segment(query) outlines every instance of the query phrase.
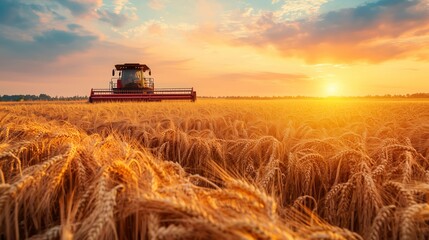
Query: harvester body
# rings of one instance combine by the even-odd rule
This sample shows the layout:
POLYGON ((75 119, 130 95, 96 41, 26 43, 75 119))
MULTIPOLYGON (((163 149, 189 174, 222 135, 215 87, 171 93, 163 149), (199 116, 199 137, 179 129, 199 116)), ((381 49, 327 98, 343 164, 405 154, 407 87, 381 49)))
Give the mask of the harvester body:
POLYGON ((154 78, 150 77, 147 76, 146 71, 151 77, 151 70, 147 65, 135 63, 127 63, 125 64, 119 64, 115 65, 115 69, 112 70, 112 78, 110 82, 109 89, 91 89, 91 92, 89 102, 123 101, 151 101, 174 100, 187 100, 196 101, 196 92, 191 88, 155 88, 154 78), (118 73, 118 77, 116 77, 116 73, 118 73))

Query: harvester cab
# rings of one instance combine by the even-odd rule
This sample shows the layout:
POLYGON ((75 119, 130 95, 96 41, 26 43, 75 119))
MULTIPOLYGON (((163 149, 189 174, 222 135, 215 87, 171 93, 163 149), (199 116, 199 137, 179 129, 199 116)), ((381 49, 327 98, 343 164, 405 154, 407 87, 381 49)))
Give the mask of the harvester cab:
POLYGON ((145 90, 154 90, 154 79, 150 77, 145 76, 145 72, 148 72, 148 75, 151 76, 151 72, 150 68, 146 65, 142 64, 117 64, 112 71, 112 79, 110 83, 110 88, 114 90, 114 91, 122 89, 136 90, 140 89, 145 90), (119 75, 116 78, 116 72, 119 75))
POLYGON ((91 89, 91 94, 88 102, 124 101, 151 101, 174 100, 187 100, 196 101, 196 92, 191 88, 155 88, 154 79, 151 75, 151 70, 146 64, 132 63, 127 63, 123 64, 119 64, 115 65, 115 69, 112 70, 112 80, 111 78, 109 89, 91 89))

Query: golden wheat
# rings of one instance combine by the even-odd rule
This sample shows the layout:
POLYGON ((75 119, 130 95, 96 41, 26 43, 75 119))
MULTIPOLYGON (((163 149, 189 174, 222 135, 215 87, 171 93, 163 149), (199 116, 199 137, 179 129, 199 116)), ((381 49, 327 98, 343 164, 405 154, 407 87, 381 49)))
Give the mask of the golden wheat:
POLYGON ((429 181, 429 101, 309 100, 271 100, 267 101, 231 100, 202 100, 192 104, 177 102, 163 103, 108 103, 98 104, 74 103, 24 104, 0 104, 0 239, 280 239, 429 239, 428 217, 429 181))

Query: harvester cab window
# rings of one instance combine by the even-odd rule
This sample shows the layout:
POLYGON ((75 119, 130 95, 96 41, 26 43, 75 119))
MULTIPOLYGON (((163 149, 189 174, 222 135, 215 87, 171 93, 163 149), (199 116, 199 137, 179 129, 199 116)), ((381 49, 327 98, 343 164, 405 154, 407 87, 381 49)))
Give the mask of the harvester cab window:
POLYGON ((141 81, 142 77, 141 72, 140 70, 131 69, 127 69, 122 71, 122 78, 121 76, 122 83, 125 88, 139 88, 139 85, 141 85, 141 81))

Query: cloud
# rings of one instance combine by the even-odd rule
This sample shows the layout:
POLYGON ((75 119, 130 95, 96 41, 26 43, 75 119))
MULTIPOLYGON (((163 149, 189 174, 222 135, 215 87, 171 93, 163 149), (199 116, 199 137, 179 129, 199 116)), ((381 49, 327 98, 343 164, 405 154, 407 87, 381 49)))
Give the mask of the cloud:
POLYGON ((39 5, 23 3, 19 1, 4 0, 0 2, 0 25, 3 25, 12 27, 16 27, 22 29, 27 29, 35 27, 39 23, 40 19, 38 13, 45 10, 39 5))
MULTIPOLYGON (((315 22, 308 22, 300 24, 301 29, 295 39, 293 52, 304 57, 311 62, 325 59, 329 61, 339 62, 344 61, 348 62, 353 61, 380 62, 397 58, 403 58, 413 56, 422 49, 424 45, 416 40, 415 36, 417 32, 428 29, 429 25, 429 9, 423 6, 423 1, 384 0, 368 4, 354 8, 346 9, 334 12, 330 12, 322 16, 320 20, 315 22)), ((274 42, 282 52, 287 54, 288 49, 278 41, 274 42)), ((265 35, 267 40, 276 39, 271 35, 265 35)), ((285 35, 281 35, 281 40, 290 39, 285 35)))
POLYGON ((121 12, 124 8, 125 6, 128 2, 128 0, 115 0, 114 3, 115 7, 114 9, 114 13, 118 14, 121 13, 121 12))
MULTIPOLYGON (((381 0, 376 2, 372 2, 352 8, 341 9, 323 14, 302 19, 289 19, 275 11, 258 11, 249 13, 248 11, 232 12, 224 16, 224 21, 209 28, 205 25, 201 25, 199 29, 191 32, 191 36, 214 42, 221 42, 236 45, 248 45, 262 49, 269 47, 274 49, 281 55, 287 58, 296 57, 304 59, 310 63, 341 63, 364 62, 381 62, 396 59, 413 58, 425 59, 426 54, 422 53, 429 41, 429 5, 427 0, 412 1, 396 0, 381 0)), ((304 3, 296 9, 303 9, 304 3)), ((318 1, 320 5, 325 1, 318 1)))
POLYGON ((110 0, 110 4, 106 3, 100 7, 95 10, 97 18, 101 21, 109 24, 116 28, 120 28, 125 26, 130 20, 137 20, 139 19, 137 7, 131 2, 128 0, 110 0))
POLYGON ((180 30, 181 25, 169 25, 164 22, 165 21, 152 19, 147 21, 146 21, 139 25, 132 28, 127 29, 123 31, 117 31, 118 33, 127 38, 136 38, 145 35, 146 37, 150 36, 154 36, 158 38, 158 37, 163 35, 167 30, 173 30, 175 29, 180 30))
POLYGON ((91 47, 98 38, 94 35, 60 30, 50 30, 41 33, 35 36, 30 40, 25 40, 9 39, 4 37, 0 37, 0 51, 2 60, 10 59, 14 59, 14 61, 27 61, 29 62, 40 61, 44 62, 53 60, 65 55, 86 50, 91 47))
POLYGON ((70 23, 72 24, 68 24, 67 27, 69 30, 73 31, 77 30, 81 30, 82 28, 82 26, 78 24, 70 23))
POLYGON ((417 30, 422 24, 427 25, 429 18, 429 8, 420 8, 419 1, 387 0, 383 0, 378 2, 369 4, 355 8, 342 10, 334 12, 330 12, 324 15, 321 20, 310 26, 313 39, 309 39, 315 42, 315 37, 325 41, 331 41, 338 38, 350 41, 352 39, 359 41, 381 37, 387 37, 391 38, 398 37, 410 30, 417 30), (336 36, 331 35, 336 33, 336 36))
POLYGON ((40 61, 43 62, 49 62, 63 56, 83 51, 91 47, 94 43, 98 41, 98 37, 91 33, 87 32, 85 28, 76 23, 75 17, 70 15, 67 11, 68 8, 75 14, 88 14, 92 9, 100 4, 100 0, 81 0, 77 1, 67 0, 45 1, 9 0, 0 1, 0 43, 0 58, 3 70, 5 65, 10 66, 19 62, 31 62, 35 64, 40 61), (67 5, 67 9, 63 8, 67 5))
MULTIPOLYGON (((294 20, 311 17, 318 15, 320 7, 329 0, 284 0, 280 10, 276 11, 275 15, 284 20, 294 20)), ((275 1, 274 4, 279 1, 275 1)))
POLYGON ((97 10, 97 12, 99 16, 99 20, 110 24, 115 27, 121 27, 125 25, 128 20, 128 18, 126 15, 122 14, 115 13, 108 10, 97 10))
POLYGON ((99 6, 101 5, 102 1, 103 0, 54 0, 58 3, 69 10, 74 16, 79 16, 86 15, 90 13, 99 6))

